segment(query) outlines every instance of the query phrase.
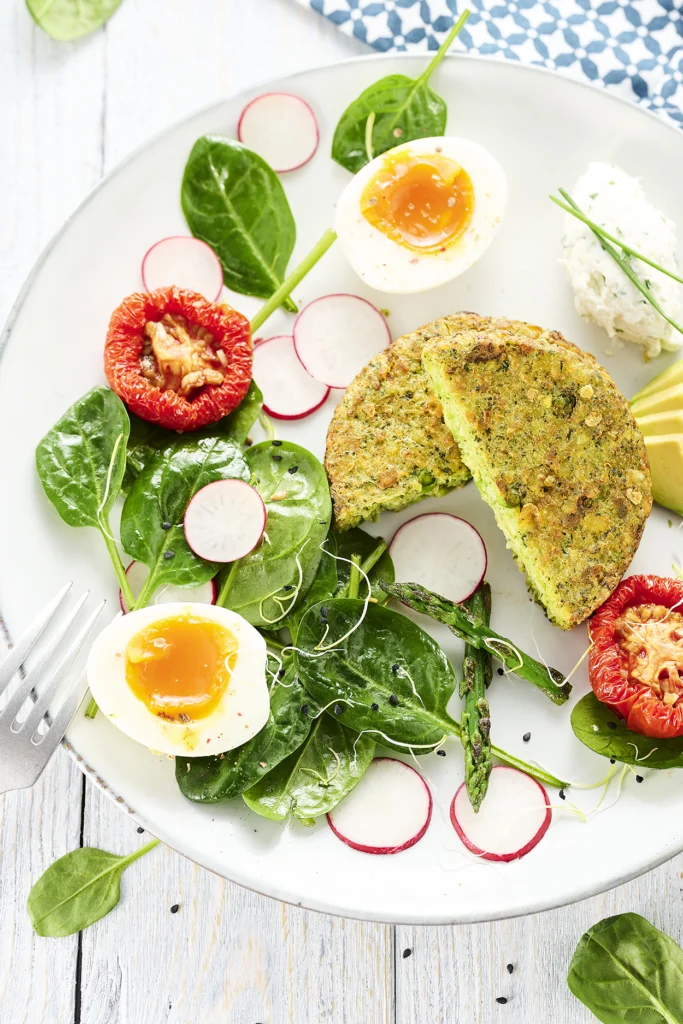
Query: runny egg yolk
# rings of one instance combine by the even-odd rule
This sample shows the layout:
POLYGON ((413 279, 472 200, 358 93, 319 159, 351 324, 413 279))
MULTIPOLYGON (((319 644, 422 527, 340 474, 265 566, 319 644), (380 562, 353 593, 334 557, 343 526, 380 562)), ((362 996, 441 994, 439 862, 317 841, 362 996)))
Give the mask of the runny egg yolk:
POLYGON ((381 168, 367 183, 361 196, 361 212, 368 222, 388 237, 403 247, 422 254, 442 251, 460 238, 470 223, 474 208, 474 189, 469 175, 457 162, 438 154, 414 154, 403 152, 388 155, 381 168))
POLYGON ((206 717, 215 709, 227 689, 237 657, 238 643, 232 632, 214 621, 190 614, 155 621, 134 635, 127 645, 125 657, 126 680, 132 691, 153 714, 165 719, 183 723, 206 717))

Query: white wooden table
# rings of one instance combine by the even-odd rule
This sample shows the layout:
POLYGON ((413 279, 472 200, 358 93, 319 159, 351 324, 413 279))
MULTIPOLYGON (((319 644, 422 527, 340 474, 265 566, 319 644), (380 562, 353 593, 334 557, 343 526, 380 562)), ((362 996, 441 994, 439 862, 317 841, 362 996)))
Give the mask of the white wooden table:
MULTIPOLYGON (((405 928, 343 921, 285 906, 224 882, 162 847, 127 872, 120 908, 79 937, 50 941, 33 936, 24 905, 31 884, 52 860, 82 843, 125 853, 144 841, 128 818, 86 782, 62 750, 33 791, 0 798, 0 1018, 2 1024, 390 1024, 579 1024, 593 1018, 568 993, 564 975, 581 932, 607 914, 636 909, 683 942, 683 857, 610 894, 549 914, 490 925, 455 928, 405 928)), ((113 166, 152 135, 201 106, 264 79, 362 53, 364 48, 289 0, 126 0, 106 29, 77 44, 54 43, 33 26, 21 0, 3 0, 0 9, 0 321, 4 319, 37 254, 73 209, 113 166)), ((3 481, 2 500, 11 500, 11 483, 3 481)))

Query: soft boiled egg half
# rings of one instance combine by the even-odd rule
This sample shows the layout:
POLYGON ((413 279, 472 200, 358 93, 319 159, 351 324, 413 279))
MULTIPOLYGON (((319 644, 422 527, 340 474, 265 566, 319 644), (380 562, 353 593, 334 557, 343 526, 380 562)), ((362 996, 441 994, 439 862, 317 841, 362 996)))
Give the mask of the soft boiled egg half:
POLYGON ((452 137, 435 137, 405 143, 376 158, 357 173, 345 189, 337 205, 335 228, 345 256, 361 279, 372 288, 389 293, 415 293, 435 288, 463 273, 481 257, 494 239, 506 208, 507 188, 504 172, 493 156, 480 145, 467 139, 452 137))
POLYGON ((259 633, 244 618, 222 607, 193 603, 171 603, 150 607, 118 617, 97 637, 86 664, 89 687, 102 713, 129 737, 158 752, 187 757, 221 753, 245 743, 263 728, 269 716, 269 696, 266 678, 266 643, 259 633))

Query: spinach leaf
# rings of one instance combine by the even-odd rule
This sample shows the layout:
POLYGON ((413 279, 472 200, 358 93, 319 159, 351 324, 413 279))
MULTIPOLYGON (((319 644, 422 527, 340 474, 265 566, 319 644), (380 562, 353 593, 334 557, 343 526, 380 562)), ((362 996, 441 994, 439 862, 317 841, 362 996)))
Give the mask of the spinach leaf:
MULTIPOLYGON (((361 557, 361 567, 366 571, 372 586, 372 598, 379 603, 385 603, 389 597, 380 587, 379 580, 383 579, 390 584, 395 581, 395 572, 393 562, 383 539, 372 536, 360 528, 353 528, 342 533, 335 534, 338 556, 350 560, 353 554, 361 557), (381 552, 378 559, 377 552, 381 552)), ((337 562, 340 595, 344 596, 350 580, 350 566, 348 562, 337 562)), ((360 595, 365 599, 367 587, 361 578, 360 595)))
POLYGON ((315 722, 307 739, 301 747, 242 796, 248 806, 262 816, 278 821, 285 820, 290 814, 307 823, 333 809, 359 782, 374 757, 375 742, 369 737, 358 735, 327 715, 321 715, 315 722))
POLYGON ((624 913, 601 921, 583 935, 573 956, 568 975, 568 984, 571 991, 604 1024, 680 1024, 683 1020, 683 950, 671 939, 638 914, 624 913))
POLYGON ((331 600, 338 590, 338 564, 333 556, 336 551, 336 544, 333 534, 329 534, 324 546, 322 556, 315 579, 303 600, 299 602, 292 613, 286 617, 282 624, 290 630, 292 638, 296 639, 300 623, 309 608, 322 601, 331 600))
POLYGON ((38 474, 45 493, 63 520, 72 527, 95 527, 102 534, 119 581, 127 600, 131 598, 129 585, 109 523, 110 512, 121 489, 126 463, 126 449, 130 427, 128 415, 124 405, 115 393, 106 387, 96 387, 76 402, 44 437, 36 448, 36 462, 38 474))
POLYGON ((236 409, 218 422, 215 426, 216 433, 234 441, 238 444, 244 445, 251 429, 257 420, 262 409, 263 401, 263 395, 256 382, 252 379, 245 397, 236 409))
POLYGON ((281 678, 276 678, 271 688, 269 718, 263 729, 246 744, 218 756, 189 758, 176 757, 176 780, 183 795, 194 801, 213 803, 237 796, 254 785, 281 762, 301 746, 310 731, 312 720, 318 709, 308 696, 296 677, 294 661, 290 657, 281 678))
POLYGON ((415 623, 397 612, 375 604, 369 604, 362 624, 356 629, 365 605, 361 600, 339 599, 328 603, 325 616, 321 613, 322 605, 316 605, 308 611, 298 630, 296 659, 298 675, 307 691, 323 706, 331 705, 330 714, 342 709, 338 719, 357 731, 376 730, 371 735, 378 741, 377 729, 404 751, 409 744, 417 748, 437 745, 445 735, 459 735, 459 728, 445 710, 457 682, 452 666, 435 641, 415 623), (331 647, 322 656, 319 647, 331 647))
POLYGON ((571 713, 571 726, 578 739, 596 753, 623 763, 654 769, 683 768, 683 736, 670 739, 652 739, 628 729, 624 721, 598 700, 592 690, 578 702, 571 713))
POLYGON ((252 624, 264 628, 279 628, 311 587, 322 557, 321 545, 327 536, 331 515, 331 503, 326 475, 321 464, 310 452, 290 442, 265 441, 247 450, 246 459, 255 486, 266 504, 267 512, 266 532, 257 547, 244 558, 234 563, 221 574, 221 587, 218 603, 242 615, 252 624))
MULTIPOLYGON (((283 282, 296 237, 295 223, 283 188, 276 174, 262 158, 237 142, 215 135, 206 135, 196 141, 186 164, 181 189, 182 209, 193 235, 205 241, 214 249, 222 264, 225 284, 236 292, 268 299, 283 282)), ((296 305, 289 298, 282 304, 287 310, 296 311, 296 305)))
POLYGON ((119 856, 97 848, 87 847, 77 849, 56 860, 34 884, 28 897, 27 908, 35 932, 40 936, 53 937, 64 937, 81 931, 108 914, 119 903, 121 875, 128 866, 158 845, 159 840, 155 839, 128 856, 119 856))
POLYGON ((336 128, 332 145, 332 158, 354 174, 375 157, 405 142, 427 137, 444 135, 447 121, 447 107, 445 101, 428 86, 429 80, 443 59, 448 49, 469 16, 469 11, 465 11, 455 24, 425 71, 415 80, 399 73, 388 76, 368 87, 344 112, 336 128))
POLYGON ((121 521, 121 537, 124 548, 131 557, 147 565, 150 572, 137 604, 141 608, 162 583, 183 587, 192 587, 208 581, 216 575, 220 565, 199 558, 191 551, 184 537, 183 518, 189 501, 198 490, 215 480, 232 478, 249 481, 250 475, 241 449, 233 441, 220 437, 200 437, 190 435, 180 438, 164 449, 146 466, 137 478, 124 504, 121 521))
POLYGON ((53 38, 62 41, 74 40, 90 33, 103 25, 120 6, 121 0, 26 0, 26 5, 34 21, 48 34, 53 38))

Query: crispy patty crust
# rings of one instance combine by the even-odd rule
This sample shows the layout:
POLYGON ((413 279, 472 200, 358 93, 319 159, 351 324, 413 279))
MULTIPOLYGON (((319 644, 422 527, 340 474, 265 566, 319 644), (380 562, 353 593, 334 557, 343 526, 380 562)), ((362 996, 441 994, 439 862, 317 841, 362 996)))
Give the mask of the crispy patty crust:
POLYGON ((442 403, 446 421, 484 499, 489 503, 531 590, 554 623, 567 630, 586 619, 615 589, 636 551, 652 504, 650 475, 643 437, 624 397, 594 358, 564 340, 562 335, 512 323, 482 330, 462 330, 447 340, 428 345, 422 362, 442 403))

